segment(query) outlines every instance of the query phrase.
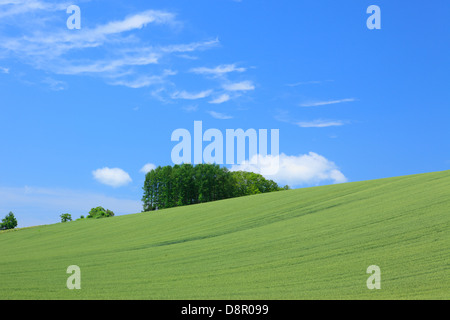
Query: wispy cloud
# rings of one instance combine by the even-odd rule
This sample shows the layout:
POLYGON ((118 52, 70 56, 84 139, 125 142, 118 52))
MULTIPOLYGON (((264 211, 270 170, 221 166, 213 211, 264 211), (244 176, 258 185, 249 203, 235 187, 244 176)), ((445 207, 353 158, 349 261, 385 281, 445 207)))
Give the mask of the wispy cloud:
POLYGON ((231 119, 234 117, 225 114, 213 111, 207 111, 208 115, 209 113, 213 118, 223 120, 231 119))
MULTIPOLYGON (((52 28, 51 25, 43 26, 38 30, 29 29, 29 23, 33 23, 26 20, 22 25, 16 25, 23 30, 23 36, 13 38, 7 37, 3 37, 1 45, 5 49, 10 51, 27 55, 27 56, 55 58, 67 53, 72 50, 78 50, 88 48, 100 47, 106 44, 115 44, 118 42, 127 40, 126 35, 119 37, 121 33, 134 30, 141 29, 151 23, 158 24, 168 24, 175 23, 175 16, 170 13, 162 11, 149 10, 144 12, 129 16, 121 20, 111 22, 92 28, 84 27, 76 32, 66 29, 56 28, 52 28)), ((143 54, 147 54, 146 49, 143 54)))
POLYGON ((333 80, 313 80, 311 81, 304 81, 290 84, 286 84, 286 86, 291 87, 295 87, 303 85, 317 84, 321 84, 335 81, 333 80))
POLYGON ((216 39, 204 41, 194 42, 186 44, 180 44, 164 46, 159 48, 158 51, 160 51, 164 53, 181 53, 192 52, 198 50, 203 50, 210 49, 210 48, 218 46, 220 42, 218 38, 216 38, 216 39))
POLYGON ((237 98, 241 96, 244 92, 251 91, 255 89, 253 82, 248 80, 246 81, 239 81, 237 82, 229 79, 232 73, 242 73, 248 70, 244 67, 239 67, 235 64, 221 64, 214 67, 201 67, 191 68, 188 72, 204 76, 210 79, 214 79, 218 81, 222 89, 217 89, 216 96, 208 103, 215 104, 220 104, 237 98))
MULTIPOLYGON (((11 17, 21 14, 28 14, 22 19, 9 19, 8 24, 18 31, 14 33, 0 33, 0 51, 3 58, 13 57, 39 70, 60 75, 85 75, 103 78, 108 84, 125 86, 131 88, 140 88, 157 85, 169 85, 167 77, 175 74, 166 72, 168 56, 175 58, 183 55, 205 50, 218 46, 220 43, 218 38, 191 42, 159 45, 153 43, 149 44, 145 37, 141 37, 142 30, 152 25, 159 25, 168 26, 169 30, 182 25, 174 13, 160 10, 147 10, 126 16, 122 19, 118 19, 90 27, 83 26, 80 30, 73 31, 63 27, 55 28, 55 23, 61 23, 60 18, 56 19, 56 15, 49 15, 47 11, 65 10, 70 3, 62 3, 56 4, 39 0, 18 1, 0 0, 0 15, 11 17)), ((0 69, 1 73, 8 69, 0 69)), ((182 92, 179 97, 184 97, 182 92)), ((191 98, 186 94, 186 99, 191 98)))
POLYGON ((165 83, 168 76, 175 75, 178 73, 171 70, 165 70, 161 75, 153 75, 149 76, 147 75, 135 77, 131 79, 122 79, 111 81, 110 84, 115 85, 120 85, 132 88, 141 88, 151 86, 157 84, 161 84, 165 83))
POLYGON ((302 107, 314 107, 327 105, 343 103, 348 102, 352 102, 357 100, 354 98, 345 98, 347 99, 334 100, 320 101, 310 102, 306 102, 299 105, 302 107))
POLYGON ((110 82, 110 84, 115 85, 125 86, 131 88, 141 88, 150 86, 155 84, 159 84, 164 82, 164 78, 159 76, 141 76, 137 78, 129 80, 123 79, 115 81, 110 82))
POLYGON ((191 93, 186 91, 177 91, 172 94, 172 99, 178 99, 193 100, 202 99, 207 97, 210 96, 213 91, 214 90, 206 90, 199 92, 195 93, 191 93))
POLYGON ((198 105, 189 105, 187 106, 183 106, 182 109, 186 112, 194 112, 198 110, 198 105))
POLYGON ((315 120, 313 121, 309 121, 303 122, 301 121, 296 123, 299 127, 304 128, 322 128, 336 126, 340 126, 344 125, 344 122, 339 120, 315 120))
POLYGON ((120 33, 131 30, 136 29, 140 29, 144 27, 149 23, 162 24, 168 24, 175 23, 175 15, 169 12, 153 10, 148 10, 128 17, 123 20, 115 21, 100 26, 89 32, 93 38, 99 38, 104 36, 104 35, 120 33))
POLYGON ((214 77, 222 76, 228 73, 235 72, 245 72, 247 68, 240 67, 236 67, 236 65, 234 64, 227 64, 223 65, 220 65, 213 68, 201 67, 191 69, 190 72, 198 74, 216 76, 214 77))
POLYGON ((51 90, 55 91, 59 91, 66 90, 68 87, 67 83, 63 81, 58 80, 48 77, 42 81, 42 82, 48 85, 51 90))
POLYGON ((58 64, 53 67, 54 72, 60 74, 72 75, 85 74, 104 74, 106 73, 115 75, 123 71, 124 67, 140 66, 144 66, 158 63, 158 55, 155 53, 148 56, 141 56, 133 57, 127 56, 112 60, 100 60, 89 64, 81 65, 74 64, 70 65, 65 65, 58 64))
POLYGON ((10 70, 9 68, 3 67, 0 66, 0 73, 2 73, 9 74, 10 70))
POLYGON ((35 11, 52 11, 65 10, 71 3, 66 2, 54 3, 36 0, 0 0, 0 18, 12 17, 17 15, 26 14, 35 11))
POLYGON ((323 128, 337 126, 342 126, 348 123, 348 121, 336 120, 330 120, 318 119, 310 121, 303 121, 295 120, 290 113, 286 110, 278 110, 274 117, 277 121, 289 123, 297 126, 301 128, 323 128))
POLYGON ((209 102, 209 103, 214 104, 219 104, 229 101, 231 97, 230 96, 229 94, 223 94, 214 99, 210 101, 209 102))
POLYGON ((251 81, 243 81, 241 82, 225 84, 223 86, 224 89, 228 91, 250 91, 255 89, 255 87, 251 81))

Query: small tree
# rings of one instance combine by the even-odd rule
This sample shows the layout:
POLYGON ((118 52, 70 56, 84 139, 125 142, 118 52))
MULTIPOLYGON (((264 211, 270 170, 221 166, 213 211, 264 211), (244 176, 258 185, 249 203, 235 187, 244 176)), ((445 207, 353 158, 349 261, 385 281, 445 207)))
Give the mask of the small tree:
POLYGON ((60 215, 61 219, 61 223, 62 222, 72 221, 72 218, 70 214, 69 213, 65 213, 60 215))
POLYGON ((10 213, 3 219, 1 224, 0 225, 0 230, 4 230, 13 229, 17 226, 17 221, 15 218, 13 213, 12 212, 8 212, 10 213))

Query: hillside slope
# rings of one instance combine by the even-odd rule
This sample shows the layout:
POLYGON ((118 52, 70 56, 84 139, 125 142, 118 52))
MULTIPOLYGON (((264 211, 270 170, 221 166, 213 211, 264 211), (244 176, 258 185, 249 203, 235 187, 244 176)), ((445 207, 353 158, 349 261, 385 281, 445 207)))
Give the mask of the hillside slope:
POLYGON ((277 192, 164 210, 158 212, 133 214, 98 220, 87 220, 36 227, 0 233, 0 299, 450 299, 450 171, 432 173, 277 192), (81 270, 81 290, 69 290, 66 286, 67 275, 66 270, 69 265, 78 265, 81 270), (381 268, 381 290, 368 290, 366 268, 375 264, 381 268))

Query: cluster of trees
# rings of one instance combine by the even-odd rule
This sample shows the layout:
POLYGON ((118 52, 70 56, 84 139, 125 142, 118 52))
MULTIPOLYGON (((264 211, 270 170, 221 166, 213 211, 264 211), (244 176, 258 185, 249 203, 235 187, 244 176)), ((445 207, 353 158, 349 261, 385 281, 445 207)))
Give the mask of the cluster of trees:
POLYGON ((18 225, 17 221, 12 212, 8 212, 10 213, 4 218, 0 224, 0 230, 4 230, 13 229, 18 225))
POLYGON ((288 185, 282 188, 274 181, 266 179, 261 175, 250 172, 246 172, 240 171, 232 172, 227 169, 216 164, 182 164, 180 165, 159 167, 147 173, 143 189, 144 193, 142 198, 144 211, 151 211, 159 209, 181 206, 212 201, 255 194, 289 189, 288 185))
MULTIPOLYGON (((108 217, 112 217, 114 216, 114 212, 108 209, 104 209, 103 207, 99 206, 100 207, 92 208, 89 212, 87 218, 92 218, 96 219, 108 217)), ((61 222, 65 222, 72 221, 72 216, 68 213, 60 214, 61 222)), ((82 214, 79 219, 76 220, 79 220, 86 218, 82 214)))
POLYGON ((90 211, 87 217, 88 218, 95 218, 95 219, 108 217, 112 217, 114 216, 114 212, 108 209, 104 209, 103 207, 99 206, 100 207, 92 208, 90 211))

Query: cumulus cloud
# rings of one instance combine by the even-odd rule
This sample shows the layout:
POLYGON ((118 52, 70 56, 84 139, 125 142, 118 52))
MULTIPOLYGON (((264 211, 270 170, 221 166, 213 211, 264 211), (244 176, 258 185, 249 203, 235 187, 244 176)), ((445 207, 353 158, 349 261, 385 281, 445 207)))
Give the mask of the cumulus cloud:
POLYGON ((151 163, 149 163, 145 164, 141 169, 140 172, 146 174, 151 171, 155 169, 156 169, 156 165, 151 163))
POLYGON ((282 185, 287 184, 292 187, 315 185, 328 182, 337 183, 342 183, 347 182, 347 178, 338 168, 335 163, 318 154, 313 152, 307 154, 296 156, 289 156, 283 153, 278 156, 266 155, 267 156, 255 155, 253 158, 238 165, 233 165, 230 170, 233 171, 247 171, 261 174, 267 178, 273 180, 282 185))
POLYGON ((118 187, 126 185, 132 181, 132 180, 128 173, 123 170, 119 168, 111 168, 106 167, 99 169, 95 170, 92 172, 94 179, 103 184, 114 187, 118 187))

